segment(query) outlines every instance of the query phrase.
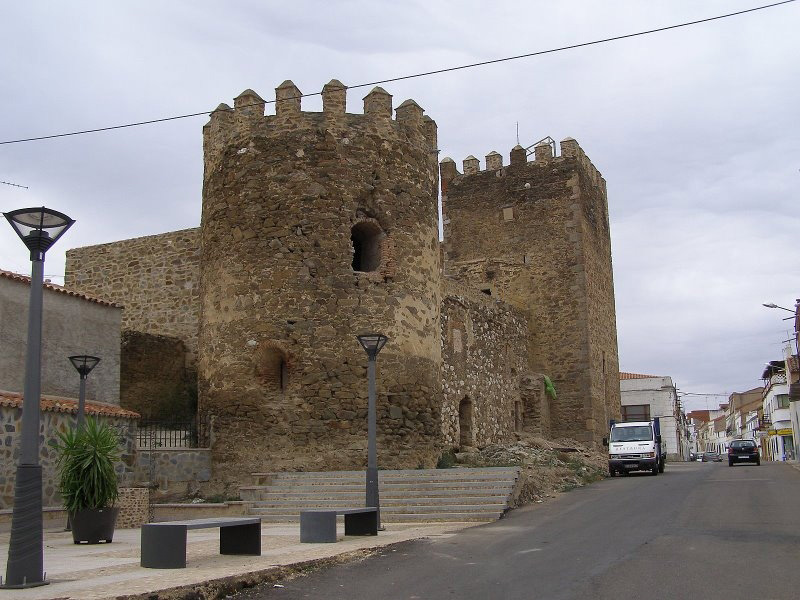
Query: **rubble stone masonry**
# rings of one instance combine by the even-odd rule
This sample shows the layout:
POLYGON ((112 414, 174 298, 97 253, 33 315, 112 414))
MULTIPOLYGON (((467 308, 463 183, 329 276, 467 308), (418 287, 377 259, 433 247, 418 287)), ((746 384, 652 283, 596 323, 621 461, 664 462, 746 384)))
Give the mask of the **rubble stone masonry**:
POLYGON ((391 95, 377 87, 364 100, 365 114, 345 114, 344 87, 335 80, 325 86, 323 113, 301 112, 299 90, 289 80, 276 89, 276 115, 264 116, 263 100, 249 89, 235 99, 235 108, 219 107, 204 130, 205 170, 203 191, 199 389, 200 412, 214 417, 213 474, 230 479, 256 470, 290 468, 313 470, 360 468, 366 466, 367 357, 354 335, 369 332, 383 332, 390 340, 378 358, 377 415, 381 467, 432 467, 439 456, 441 383, 439 379, 440 257, 438 248, 436 126, 413 100, 400 104, 392 120, 391 95))
POLYGON ((98 296, 123 306, 122 329, 175 337, 183 341, 192 355, 196 352, 199 317, 199 276, 200 232, 196 228, 68 250, 66 254, 65 287, 98 296))
POLYGON ((513 439, 514 432, 523 430, 525 423, 523 399, 520 393, 520 382, 527 369, 527 315, 514 307, 456 282, 445 280, 441 321, 443 355, 442 374, 443 389, 442 424, 444 442, 447 447, 480 447, 513 439))
MULTIPOLYGON (((522 430, 599 442, 610 418, 619 416, 618 361, 606 183, 573 139, 563 140, 558 158, 549 144, 538 145, 530 162, 524 147, 514 147, 507 167, 497 151, 487 154, 485 171, 472 155, 464 161, 462 175, 450 158, 437 165, 437 126, 412 99, 393 108, 392 95, 377 87, 363 98, 363 114, 346 113, 346 86, 334 79, 323 88, 323 112, 302 112, 300 90, 289 80, 275 88, 275 114, 265 114, 266 102, 252 89, 216 109, 203 131, 204 169, 201 227, 68 251, 66 286, 123 304, 123 329, 138 332, 125 338, 122 393, 142 396, 138 408, 145 411, 148 374, 161 356, 156 395, 175 398, 194 397, 175 380, 197 378, 198 413, 212 424, 210 472, 201 469, 208 488, 247 482, 252 471, 361 469, 367 458, 367 357, 354 336, 361 333, 383 333, 390 339, 377 359, 378 465, 383 468, 433 467, 444 450, 504 442, 522 430), (441 174, 445 243, 438 241, 437 186, 441 174), (545 394, 544 375, 554 380, 558 398, 545 394)), ((180 470, 197 473, 191 460, 181 459, 180 470)))
POLYGON ((451 159, 442 160, 445 273, 529 311, 528 348, 530 369, 551 377, 559 396, 550 408, 553 433, 598 442, 607 428, 607 419, 619 413, 619 389, 612 386, 618 369, 615 316, 605 183, 574 140, 568 139, 561 143, 562 156, 554 158, 550 145, 536 147, 536 160, 528 162, 524 147, 513 148, 509 167, 504 167, 494 154, 486 160, 494 168, 480 171, 477 158, 466 158, 462 176, 451 159))

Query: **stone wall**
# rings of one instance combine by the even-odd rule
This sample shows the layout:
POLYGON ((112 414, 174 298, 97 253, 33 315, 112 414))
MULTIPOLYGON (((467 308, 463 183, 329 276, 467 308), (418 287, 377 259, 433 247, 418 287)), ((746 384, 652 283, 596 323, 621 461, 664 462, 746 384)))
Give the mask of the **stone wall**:
MULTIPOLYGON (((57 490, 58 479, 56 464, 57 453, 50 444, 57 440, 57 434, 75 426, 77 400, 44 396, 41 403, 40 438, 40 460, 43 470, 43 506, 58 506, 62 503, 57 490)), ((2 431, 2 443, 0 447, 0 509, 13 507, 14 486, 21 433, 22 400, 19 394, 0 393, 0 427, 2 431)), ((134 481, 136 421, 138 414, 111 406, 87 404, 86 413, 117 428, 120 434, 121 459, 116 468, 121 485, 129 485, 134 481)))
POLYGON ((145 487, 120 488, 118 500, 116 504, 120 509, 116 523, 116 529, 138 528, 150 521, 149 489, 145 487))
POLYGON ((443 356, 442 377, 443 386, 442 423, 444 443, 452 447, 483 447, 489 444, 506 442, 513 438, 514 432, 524 430, 525 408, 520 392, 520 382, 527 368, 527 317, 523 312, 480 292, 446 280, 443 285, 443 301, 441 325, 442 352, 443 356))
POLYGON ((183 341, 191 353, 196 353, 199 312, 199 272, 200 240, 199 229, 188 229, 179 231, 68 250, 66 254, 65 286, 84 293, 96 295, 123 305, 122 329, 175 337, 183 341))
POLYGON ((200 359, 198 364, 200 412, 214 416, 214 477, 240 480, 253 470, 362 468, 366 462, 367 358, 354 335, 377 330, 390 338, 378 359, 377 408, 379 460, 383 468, 434 466, 440 451, 441 348, 438 337, 440 305, 437 199, 436 126, 412 100, 400 104, 393 120, 391 95, 377 87, 364 100, 365 114, 346 114, 343 84, 333 81, 324 87, 322 113, 301 112, 299 90, 289 81, 276 88, 276 114, 265 116, 263 99, 249 89, 236 98, 234 110, 221 104, 204 130, 205 172, 203 195, 200 359))
MULTIPOLYGON (((68 356, 87 354, 100 357, 101 361, 86 380, 86 400, 115 404, 119 404, 120 336, 121 308, 105 300, 80 295, 54 284, 45 284, 43 292, 41 393, 62 396, 78 396, 81 379, 68 356)), ((0 355, 0 390, 22 392, 24 385, 30 287, 30 278, 0 271, 0 339, 3 343, 0 355)))
POLYGON ((156 485, 158 493, 186 493, 197 489, 197 485, 208 481, 211 477, 211 449, 177 448, 166 448, 162 447, 151 449, 144 447, 138 447, 136 458, 135 477, 137 481, 146 481, 156 485))
POLYGON ((177 338, 129 330, 123 332, 121 348, 120 403, 122 407, 138 412, 144 419, 161 420, 190 420, 195 416, 197 407, 196 388, 196 370, 190 360, 185 343, 177 338))
POLYGON ((606 378, 617 371, 616 330, 604 181, 571 139, 562 142, 562 157, 553 158, 551 146, 536 147, 536 161, 528 161, 524 147, 513 148, 509 167, 503 167, 499 153, 487 155, 487 170, 479 171, 479 161, 472 156, 464 161, 464 174, 459 174, 453 161, 447 158, 441 163, 446 273, 530 312, 528 344, 529 369, 550 376, 559 396, 550 406, 553 434, 598 442, 606 429, 605 414, 618 414, 619 396, 610 385, 603 386, 604 358, 606 378))

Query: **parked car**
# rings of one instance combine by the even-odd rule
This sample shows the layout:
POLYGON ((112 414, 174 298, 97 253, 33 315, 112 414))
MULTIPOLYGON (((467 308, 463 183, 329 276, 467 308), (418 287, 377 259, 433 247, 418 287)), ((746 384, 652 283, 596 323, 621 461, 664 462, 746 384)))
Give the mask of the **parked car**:
POLYGON ((738 462, 755 462, 756 465, 760 465, 760 456, 758 448, 754 440, 735 440, 730 443, 728 450, 728 462, 731 467, 738 462))
POLYGON ((702 462, 722 462, 722 457, 718 452, 712 451, 705 451, 702 457, 702 462))

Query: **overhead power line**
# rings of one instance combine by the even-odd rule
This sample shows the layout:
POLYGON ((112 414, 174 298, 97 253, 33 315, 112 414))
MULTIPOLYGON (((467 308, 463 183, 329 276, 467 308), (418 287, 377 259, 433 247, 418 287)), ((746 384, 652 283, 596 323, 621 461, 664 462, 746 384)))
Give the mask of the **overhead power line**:
MULTIPOLYGON (((518 55, 484 61, 396 77, 348 86, 347 89, 354 89, 378 85, 472 68, 538 56, 595 45, 652 34, 742 15, 794 2, 798 0, 782 0, 782 1, 716 16, 638 32, 616 36, 518 55)), ((159 123, 211 114, 213 111, 206 110, 202 111, 124 124, 57 134, 1 141, 0 145, 36 141, 108 131, 159 123)), ((286 100, 322 95, 322 91, 313 93, 303 94, 286 100)), ((268 100, 264 104, 273 104, 276 100, 268 100)))
POLYGON ((0 181, 0 184, 2 184, 6 185, 20 188, 29 189, 28 186, 12 183, 13 182, 0 181))

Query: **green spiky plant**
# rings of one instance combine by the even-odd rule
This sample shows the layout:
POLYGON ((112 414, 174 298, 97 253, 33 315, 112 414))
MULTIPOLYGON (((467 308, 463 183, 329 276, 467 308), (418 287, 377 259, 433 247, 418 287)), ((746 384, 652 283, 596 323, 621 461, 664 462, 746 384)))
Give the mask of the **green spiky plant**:
POLYGON ((118 481, 114 466, 119 457, 118 441, 116 431, 109 426, 100 424, 91 417, 87 417, 85 424, 82 428, 75 428, 58 434, 59 441, 52 444, 58 453, 57 466, 59 473, 59 491, 62 496, 65 507, 70 514, 85 509, 98 509, 113 506, 118 496, 118 481))

